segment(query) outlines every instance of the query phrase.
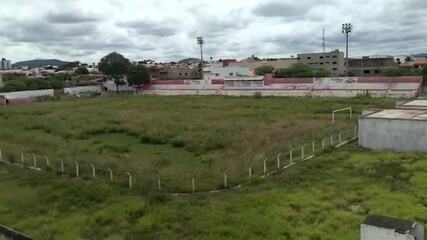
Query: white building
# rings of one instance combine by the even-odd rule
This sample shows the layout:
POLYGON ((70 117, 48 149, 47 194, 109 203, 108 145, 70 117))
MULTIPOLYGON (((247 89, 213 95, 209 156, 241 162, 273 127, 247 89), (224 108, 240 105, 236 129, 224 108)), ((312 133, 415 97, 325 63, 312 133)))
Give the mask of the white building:
POLYGON ((231 78, 243 76, 249 76, 250 74, 250 70, 248 67, 244 67, 234 66, 232 67, 228 66, 224 67, 222 62, 217 62, 219 63, 211 63, 205 66, 203 70, 204 78, 207 84, 210 84, 212 80, 216 80, 220 79, 223 80, 227 78, 231 78))
POLYGON ((2 58, 0 65, 0 70, 10 70, 11 68, 11 61, 9 60, 4 59, 6 58, 2 58))
POLYGON ((369 216, 361 225, 360 233, 361 235, 361 240, 424 240, 424 227, 421 225, 415 222, 393 218, 380 216, 369 216))

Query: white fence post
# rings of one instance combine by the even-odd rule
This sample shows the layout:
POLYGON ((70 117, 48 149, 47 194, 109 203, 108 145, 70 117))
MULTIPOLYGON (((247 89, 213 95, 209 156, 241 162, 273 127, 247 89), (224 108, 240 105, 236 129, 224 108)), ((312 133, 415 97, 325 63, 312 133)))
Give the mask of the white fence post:
POLYGON ((108 168, 107 167, 107 171, 109 172, 110 181, 113 182, 113 173, 112 169, 108 168))
POLYGON ((4 160, 3 159, 2 150, 0 148, 0 161, 4 160))
POLYGON ((267 173, 267 160, 269 159, 265 159, 263 163, 263 169, 264 175, 262 176, 266 177, 267 173))
POLYGON ((75 162, 75 169, 76 177, 79 178, 79 163, 77 162, 75 162))
POLYGON ((354 137, 358 137, 358 126, 356 125, 354 129, 354 137))
POLYGON ((196 189, 196 185, 195 180, 196 179, 192 178, 192 192, 195 193, 196 189))
POLYGON ((133 186, 132 180, 132 176, 131 173, 127 172, 126 173, 128 176, 128 188, 131 190, 133 186))
POLYGON ((90 164, 90 165, 92 169, 92 177, 95 178, 96 178, 96 169, 94 165, 90 164))
POLYGON ((43 157, 45 158, 47 167, 50 167, 50 162, 48 157, 46 156, 43 157))
POLYGON ((33 167, 36 168, 37 168, 37 156, 35 154, 31 154, 33 155, 33 167))
POLYGON ((228 187, 228 177, 227 173, 228 175, 228 171, 227 169, 224 173, 224 188, 227 189, 228 187))
POLYGON ((294 149, 291 149, 289 155, 290 153, 290 164, 294 163, 293 162, 293 153, 294 149))
POLYGON ((305 158, 305 157, 304 154, 305 156, 304 150, 304 146, 303 144, 301 148, 302 160, 306 159, 305 158))
POLYGON ((330 138, 331 147, 332 145, 333 147, 334 141, 333 143, 333 138, 334 134, 332 134, 330 138))
POLYGON ((312 150, 314 156, 315 153, 315 141, 313 141, 312 144, 312 150))
POLYGON ((61 159, 60 161, 60 170, 61 174, 64 174, 64 163, 61 159))
POLYGON ((24 157, 24 153, 20 151, 19 154, 20 152, 21 160, 21 165, 24 166, 25 164, 24 157))
POLYGON ((252 169, 256 162, 256 160, 254 161, 253 162, 249 167, 249 179, 251 182, 252 176, 253 174, 252 169))
POLYGON ((158 182, 157 180, 158 186, 158 190, 161 191, 161 179, 159 174, 158 173, 157 178, 158 182))
POLYGON ((281 163, 280 158, 282 154, 283 153, 279 153, 277 157, 277 168, 280 169, 281 163))
POLYGON ((322 150, 326 149, 325 148, 325 138, 323 138, 322 141, 322 150))

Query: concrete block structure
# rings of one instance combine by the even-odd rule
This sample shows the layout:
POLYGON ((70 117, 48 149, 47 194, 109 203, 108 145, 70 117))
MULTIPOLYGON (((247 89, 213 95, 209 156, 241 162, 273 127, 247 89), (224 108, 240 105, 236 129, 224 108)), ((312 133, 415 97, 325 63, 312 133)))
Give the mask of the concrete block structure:
POLYGON ((300 63, 312 66, 315 69, 322 70, 326 70, 331 72, 333 76, 339 76, 344 75, 345 71, 345 62, 344 53, 337 50, 329 52, 323 53, 316 53, 298 54, 298 63, 300 63))
POLYGON ((427 110, 417 109, 390 109, 388 110, 378 110, 363 116, 359 120, 359 145, 363 147, 376 150, 383 150, 399 152, 423 152, 427 153, 427 110))
POLYGON ((361 224, 360 235, 361 235, 360 239, 363 240, 424 240, 424 228, 422 225, 412 221, 405 220, 394 218, 379 216, 370 216, 361 224))
POLYGON ((367 57, 349 59, 349 74, 357 76, 376 76, 381 75, 384 71, 396 69, 398 68, 398 64, 394 60, 393 56, 387 56, 371 57, 365 56, 367 57))

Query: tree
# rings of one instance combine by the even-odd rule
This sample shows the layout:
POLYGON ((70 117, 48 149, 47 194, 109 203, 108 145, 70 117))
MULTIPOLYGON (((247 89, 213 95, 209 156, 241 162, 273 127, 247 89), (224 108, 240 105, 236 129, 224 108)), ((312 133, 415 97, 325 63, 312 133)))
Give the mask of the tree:
POLYGON ((332 76, 332 72, 327 70, 321 69, 323 70, 319 70, 314 73, 314 76, 318 78, 325 77, 330 77, 332 76))
POLYGON ((114 83, 116 84, 117 92, 119 91, 119 85, 123 85, 126 83, 123 79, 124 77, 128 72, 129 67, 130 65, 130 61, 126 58, 120 54, 116 52, 113 52, 102 58, 98 66, 100 71, 109 77, 113 79, 114 83))
POLYGON ((275 69, 273 66, 265 65, 261 66, 258 67, 254 69, 256 70, 254 70, 256 75, 260 76, 264 76, 266 74, 273 73, 275 69))
POLYGON ((143 65, 132 65, 129 67, 128 76, 128 84, 129 86, 145 84, 149 82, 150 82, 150 71, 143 65))
POLYGON ((80 67, 77 69, 76 69, 75 73, 81 75, 85 75, 89 74, 89 72, 87 68, 82 66, 80 67))
MULTIPOLYGON (((280 78, 287 78, 291 77, 295 78, 314 77, 316 72, 315 71, 311 66, 299 63, 298 64, 294 64, 292 67, 284 69, 277 69, 274 73, 275 77, 280 78)), ((319 75, 319 76, 326 73, 322 69, 319 75)))

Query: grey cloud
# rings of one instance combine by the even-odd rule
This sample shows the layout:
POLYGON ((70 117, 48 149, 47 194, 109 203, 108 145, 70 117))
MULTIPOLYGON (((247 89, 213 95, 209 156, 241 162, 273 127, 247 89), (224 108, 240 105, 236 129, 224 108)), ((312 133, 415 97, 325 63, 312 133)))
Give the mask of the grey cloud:
POLYGON ((69 24, 73 24, 89 22, 94 22, 99 20, 95 17, 91 16, 81 15, 77 13, 51 13, 46 16, 47 20, 52 23, 69 24))
POLYGON ((151 21, 137 20, 139 21, 120 22, 116 24, 117 26, 122 27, 136 31, 138 34, 143 35, 148 35, 162 37, 166 37, 175 35, 176 31, 175 28, 173 28, 166 25, 170 25, 169 24, 165 22, 159 23, 149 22, 151 21))

